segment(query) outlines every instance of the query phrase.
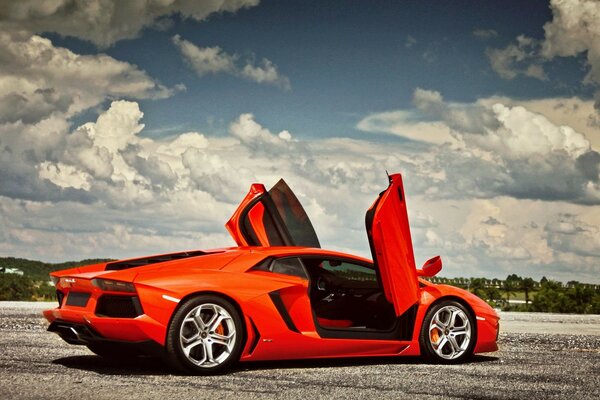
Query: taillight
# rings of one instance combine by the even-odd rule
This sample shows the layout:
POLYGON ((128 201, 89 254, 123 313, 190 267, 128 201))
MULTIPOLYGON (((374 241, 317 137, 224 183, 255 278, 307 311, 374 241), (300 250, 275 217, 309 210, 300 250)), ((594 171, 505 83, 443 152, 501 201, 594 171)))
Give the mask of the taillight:
POLYGON ((131 293, 136 293, 135 287, 132 283, 113 280, 104 279, 100 279, 96 278, 97 279, 92 279, 91 283, 95 286, 99 288, 104 291, 116 292, 131 293))

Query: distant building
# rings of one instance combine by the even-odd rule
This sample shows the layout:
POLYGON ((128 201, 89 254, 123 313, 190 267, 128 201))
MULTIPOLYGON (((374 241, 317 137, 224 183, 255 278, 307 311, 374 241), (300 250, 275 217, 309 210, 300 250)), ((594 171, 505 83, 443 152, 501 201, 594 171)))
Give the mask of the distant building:
POLYGON ((0 267, 0 273, 12 274, 16 274, 22 276, 24 275, 24 272, 21 270, 17 268, 0 267))

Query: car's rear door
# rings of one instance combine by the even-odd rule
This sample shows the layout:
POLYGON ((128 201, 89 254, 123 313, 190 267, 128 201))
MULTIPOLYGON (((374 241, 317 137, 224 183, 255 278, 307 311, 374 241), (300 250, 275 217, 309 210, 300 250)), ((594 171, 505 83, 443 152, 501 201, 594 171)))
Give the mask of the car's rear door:
POLYGON ((366 227, 374 263, 378 270, 379 275, 387 300, 394 305, 396 315, 400 316, 418 301, 418 283, 410 230, 409 226, 402 179, 400 173, 389 176, 389 186, 373 204, 366 214, 366 227))
POLYGON ((320 244, 313 226, 301 204, 284 180, 281 180, 267 192, 263 184, 253 184, 248 194, 242 201, 226 226, 233 238, 239 246, 299 246, 320 248, 320 244))

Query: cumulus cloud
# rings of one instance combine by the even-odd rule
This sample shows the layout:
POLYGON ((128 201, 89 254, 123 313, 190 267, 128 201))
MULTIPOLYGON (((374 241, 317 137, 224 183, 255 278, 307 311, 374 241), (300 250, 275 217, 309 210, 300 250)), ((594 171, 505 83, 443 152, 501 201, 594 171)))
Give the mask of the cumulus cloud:
MULTIPOLYGON (((504 195, 520 198, 551 200, 563 199, 583 203, 600 204, 599 153, 593 149, 585 135, 568 126, 554 124, 544 116, 517 105, 506 105, 499 102, 481 100, 474 103, 455 103, 445 101, 439 92, 431 91, 417 88, 412 99, 417 109, 383 113, 381 117, 371 115, 357 125, 358 129, 401 134, 397 127, 407 126, 409 132, 419 129, 421 137, 427 138, 441 132, 445 146, 430 140, 425 141, 438 147, 431 147, 433 155, 429 162, 432 170, 438 172, 430 175, 429 181, 452 180, 443 191, 443 196, 463 196, 467 192, 470 196, 485 197, 504 195), (381 123, 378 130, 375 120, 381 123)), ((417 136, 410 134, 407 138, 419 140, 417 136)))
POLYGON ((67 49, 54 46, 50 40, 36 35, 31 36, 22 32, 10 33, 0 30, 0 123, 21 121, 28 124, 35 123, 55 113, 69 117, 99 104, 107 98, 127 97, 142 99, 151 99, 164 98, 173 94, 176 89, 167 88, 154 80, 143 71, 130 63, 119 61, 107 55, 79 55, 67 49))
POLYGON ((277 67, 270 60, 263 58, 259 64, 253 64, 248 60, 241 70, 241 76, 258 83, 270 83, 281 87, 287 90, 291 89, 291 85, 288 78, 280 74, 277 67))
POLYGON ((228 12, 235 12, 241 9, 258 5, 259 0, 232 0, 210 1, 178 0, 161 1, 145 0, 130 0, 126 1, 110 0, 58 0, 50 1, 22 0, 17 2, 9 1, 0 1, 0 25, 8 30, 23 29, 36 33, 47 32, 55 32, 65 36, 71 36, 90 41, 100 47, 107 47, 122 39, 131 39, 137 37, 144 27, 160 28, 169 23, 169 18, 176 14, 184 18, 202 21, 213 13, 228 12))
POLYGON ((283 131, 275 135, 255 121, 254 115, 247 113, 242 115, 230 125, 230 131, 233 137, 239 139, 242 144, 253 150, 272 155, 275 157, 283 152, 293 143, 292 135, 287 131, 283 131))
POLYGON ((484 107, 477 104, 453 104, 445 102, 439 92, 418 88, 414 90, 413 99, 413 103, 425 116, 444 121, 451 129, 463 132, 472 133, 480 133, 489 128, 493 129, 499 127, 492 111, 484 107))
POLYGON ((576 215, 570 214, 559 214, 557 218, 548 222, 544 228, 549 246, 559 252, 571 253, 579 256, 600 258, 600 229, 597 225, 593 225, 582 221, 576 215))
MULTIPOLYGON (((552 20, 544 25, 544 39, 540 41, 521 35, 516 38, 516 42, 500 49, 488 49, 487 54, 493 69, 502 77, 506 79, 512 79, 520 74, 539 79, 548 79, 542 66, 556 57, 572 57, 584 55, 589 69, 583 80, 583 84, 600 85, 600 27, 598 23, 600 19, 600 2, 593 0, 551 0, 550 5, 553 16, 552 20)), ((596 91, 596 109, 600 111, 600 91, 596 91)))
POLYGON ((545 39, 542 45, 541 55, 547 59, 551 59, 558 56, 563 57, 575 56, 582 53, 586 56, 588 65, 590 69, 585 80, 591 83, 600 84, 600 27, 598 23, 600 19, 600 3, 592 0, 552 0, 551 5, 554 20, 544 25, 545 39))
POLYGON ((519 75, 523 75, 541 80, 547 80, 548 78, 542 66, 543 60, 539 55, 540 47, 540 43, 534 39, 521 35, 517 37, 515 44, 511 44, 504 48, 498 49, 487 49, 486 53, 493 70, 504 79, 513 79, 519 75))
POLYGON ((201 48, 182 38, 178 35, 174 35, 172 39, 173 43, 177 46, 186 61, 194 70, 199 76, 203 76, 207 74, 213 74, 221 72, 230 73, 234 73, 236 68, 235 65, 236 57, 225 53, 219 46, 201 48))
MULTIPOLYGON (((283 176, 294 189, 309 213, 324 246, 369 256, 363 214, 377 195, 386 185, 385 170, 404 172, 417 262, 436 254, 444 255, 446 273, 450 275, 483 274, 500 277, 512 271, 515 265, 539 265, 530 273, 561 278, 560 271, 549 274, 543 266, 562 262, 570 257, 573 264, 593 256, 598 247, 592 242, 586 252, 560 245, 552 224, 567 212, 574 215, 580 229, 573 229, 575 240, 594 234, 592 227, 600 222, 591 207, 556 200, 540 208, 537 201, 506 196, 490 197, 490 186, 474 187, 466 174, 461 177, 461 162, 471 161, 468 173, 489 167, 489 172, 475 174, 475 180, 488 179, 498 173, 498 165, 474 154, 485 150, 463 141, 448 149, 448 145, 411 146, 406 143, 338 138, 303 141, 288 131, 274 132, 262 125, 252 114, 243 114, 230 123, 228 136, 189 132, 158 140, 143 137, 143 113, 135 102, 115 101, 94 120, 74 128, 64 123, 44 121, 7 137, 12 149, 20 149, 31 158, 22 157, 20 175, 3 174, 3 188, 20 186, 22 190, 0 196, 0 253, 45 258, 51 253, 58 259, 102 256, 122 257, 176 250, 217 247, 233 244, 222 227, 252 182, 261 182, 270 186, 283 176), (35 199, 24 192, 37 192, 35 199)), ((546 150, 562 146, 564 153, 574 157, 583 149, 565 140, 549 140, 546 150)), ((446 102, 434 94, 424 94, 421 99, 446 102)), ((582 271, 582 277, 592 276, 595 271, 582 271)), ((503 120, 501 130, 512 124, 503 120)), ((460 135, 483 136, 464 132, 460 135)))
POLYGON ((280 74, 276 65, 271 61, 264 57, 257 65, 254 61, 254 56, 248 57, 242 61, 237 54, 229 54, 224 51, 219 46, 209 47, 199 47, 189 41, 182 39, 179 35, 175 35, 172 39, 173 44, 178 48, 187 64, 201 77, 207 74, 211 74, 224 73, 244 78, 259 83, 264 83, 274 85, 287 90, 291 88, 290 82, 288 78, 280 74))

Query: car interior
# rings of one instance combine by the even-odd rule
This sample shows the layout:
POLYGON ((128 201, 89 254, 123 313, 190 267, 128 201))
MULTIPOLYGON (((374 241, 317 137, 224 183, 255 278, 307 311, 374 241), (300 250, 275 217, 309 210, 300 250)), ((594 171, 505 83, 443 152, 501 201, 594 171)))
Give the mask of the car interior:
POLYGON ((262 265, 262 269, 277 273, 301 277, 309 280, 309 296, 316 322, 320 328, 339 330, 370 331, 386 331, 392 329, 396 321, 393 305, 387 301, 378 280, 376 270, 372 265, 360 264, 340 259, 328 259, 316 256, 308 256, 303 258, 291 257, 281 258, 262 265))

